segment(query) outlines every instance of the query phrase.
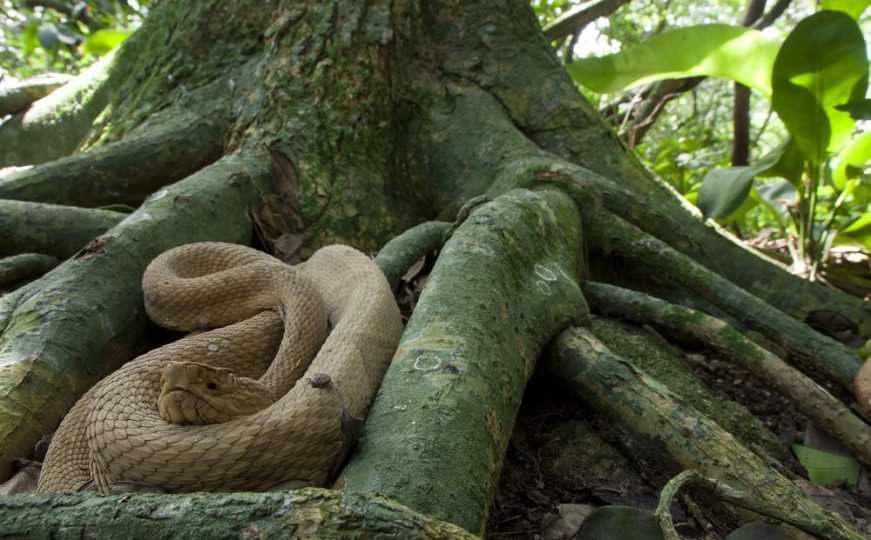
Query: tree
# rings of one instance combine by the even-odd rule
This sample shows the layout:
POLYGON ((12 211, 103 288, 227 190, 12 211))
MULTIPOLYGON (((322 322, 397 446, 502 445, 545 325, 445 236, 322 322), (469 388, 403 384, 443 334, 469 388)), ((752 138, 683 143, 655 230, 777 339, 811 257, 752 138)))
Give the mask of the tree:
MULTIPOLYGON (((47 220, 41 227, 49 237, 71 228, 57 205, 93 208, 118 204, 139 207, 49 273, 0 299, 0 467, 27 452, 94 381, 135 355, 146 331, 139 281, 149 259, 175 245, 208 239, 249 243, 255 228, 262 243, 289 262, 303 258, 316 247, 340 241, 374 253, 393 237, 426 219, 455 219, 457 227, 443 248, 374 405, 355 454, 341 479, 341 494, 305 491, 295 495, 129 495, 95 500, 90 494, 0 500, 0 520, 13 535, 184 534, 208 516, 215 535, 284 530, 303 536, 340 515, 333 530, 409 526, 421 537, 451 536, 418 514, 373 518, 378 508, 397 508, 371 494, 380 493, 418 511, 482 534, 523 389, 540 355, 542 365, 604 413, 639 434, 639 440, 667 471, 687 467, 743 490, 730 503, 775 509, 792 524, 833 538, 861 538, 841 518, 814 505, 788 480, 687 403, 676 384, 668 389, 610 350, 589 330, 590 308, 697 337, 755 368, 868 462, 868 427, 837 399, 717 318, 612 286, 648 290, 677 304, 688 303, 754 333, 793 362, 849 389, 861 362, 851 350, 802 322, 820 311, 834 311, 865 337, 871 335, 871 311, 859 300, 787 273, 782 267, 746 249, 700 217, 639 165, 579 94, 543 39, 530 7, 523 1, 444 2, 163 2, 155 6, 142 26, 115 54, 0 126, 0 198, 41 204, 10 203, 2 219, 23 219, 23 211, 47 220), (176 512, 173 505, 194 505, 194 511, 176 512)), ((428 225, 397 238, 402 248, 379 258, 388 276, 440 242, 445 226, 428 225)), ((735 435, 745 446, 765 436, 753 431, 735 435)))

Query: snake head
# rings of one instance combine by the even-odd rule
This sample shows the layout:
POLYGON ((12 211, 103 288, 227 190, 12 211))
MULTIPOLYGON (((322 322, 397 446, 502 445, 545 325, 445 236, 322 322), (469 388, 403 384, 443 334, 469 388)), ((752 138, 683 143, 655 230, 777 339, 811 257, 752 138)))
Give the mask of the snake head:
POLYGON ((188 424, 212 424, 225 422, 236 417, 252 414, 274 403, 275 399, 267 389, 252 379, 237 376, 233 370, 194 362, 168 362, 161 372, 161 393, 158 399, 158 407, 161 418, 170 423, 183 425, 188 424))

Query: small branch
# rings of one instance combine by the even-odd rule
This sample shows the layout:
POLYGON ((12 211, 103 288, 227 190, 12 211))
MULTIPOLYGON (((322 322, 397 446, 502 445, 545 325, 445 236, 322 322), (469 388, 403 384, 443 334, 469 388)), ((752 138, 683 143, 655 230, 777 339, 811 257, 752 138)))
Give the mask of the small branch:
POLYGON ((550 40, 556 40, 572 34, 580 34, 587 25, 598 18, 610 15, 632 0, 596 0, 596 1, 577 6, 559 17, 543 29, 545 36, 550 40))
POLYGON ((864 463, 871 464, 871 427, 822 387, 769 351, 758 345, 723 321, 687 307, 669 303, 642 293, 595 282, 585 282, 583 289, 588 301, 607 315, 621 317, 639 324, 652 324, 685 338, 688 337, 712 347, 738 365, 753 373, 759 380, 771 385, 777 392, 791 400, 796 408, 849 448, 864 463))

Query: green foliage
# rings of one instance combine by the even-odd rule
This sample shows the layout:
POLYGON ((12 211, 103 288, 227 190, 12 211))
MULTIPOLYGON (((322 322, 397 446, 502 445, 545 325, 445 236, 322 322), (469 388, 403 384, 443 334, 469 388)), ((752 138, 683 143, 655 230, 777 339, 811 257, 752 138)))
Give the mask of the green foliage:
POLYGON ((781 47, 770 75, 773 89, 772 104, 806 158, 814 164, 822 163, 827 156, 839 150, 851 135, 855 122, 848 112, 837 110, 834 106, 863 98, 867 89, 868 63, 865 40, 855 20, 843 12, 821 11, 801 21, 791 33, 781 47))
POLYGON ((0 78, 7 75, 19 78, 24 78, 48 71, 76 74, 123 41, 140 23, 147 12, 150 0, 121 0, 63 1, 48 3, 51 7, 33 6, 28 2, 21 0, 0 0, 0 78))
POLYGON ((868 176, 864 169, 871 156, 871 134, 855 135, 856 119, 869 116, 867 92, 869 65, 863 34, 855 19, 871 2, 839 0, 825 3, 846 11, 821 11, 800 21, 780 46, 753 29, 719 24, 701 25, 667 31, 619 53, 580 60, 568 69, 578 82, 598 92, 611 92, 661 79, 704 75, 730 79, 747 85, 771 100, 772 108, 785 127, 790 137, 765 159, 747 167, 713 168, 699 187, 680 191, 693 197, 705 216, 726 222, 744 219, 761 202, 760 211, 769 212, 783 233, 796 236, 798 264, 806 264, 812 276, 835 238, 833 232, 841 230, 842 241, 852 239, 865 243, 869 220, 862 220, 868 210, 868 189, 860 181, 868 176), (760 182, 754 190, 754 178, 761 176, 779 176, 787 181, 760 182))
POLYGON ((659 34, 640 44, 611 55, 585 58, 572 63, 568 68, 569 73, 581 84, 597 92, 604 93, 619 91, 633 86, 671 78, 695 76, 713 76, 727 78, 738 81, 767 95, 771 93, 771 70, 779 45, 765 38, 762 33, 756 30, 722 24, 710 24, 672 30, 659 34))

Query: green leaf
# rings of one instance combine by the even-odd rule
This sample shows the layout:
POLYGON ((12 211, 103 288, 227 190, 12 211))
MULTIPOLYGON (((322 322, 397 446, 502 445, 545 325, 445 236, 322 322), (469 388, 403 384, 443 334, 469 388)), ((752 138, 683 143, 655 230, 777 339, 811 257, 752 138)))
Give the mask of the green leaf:
POLYGON ((772 78, 772 106, 786 126, 802 153, 813 163, 822 163, 828 154, 838 151, 850 135, 855 123, 847 112, 837 110, 835 106, 863 98, 868 83, 868 62, 865 43, 860 28, 851 17, 841 11, 822 11, 802 20, 786 39, 775 60, 772 78))
POLYGON ((867 120, 871 119, 871 99, 861 99, 858 101, 853 101, 839 105, 835 105, 835 109, 848 112, 853 118, 853 120, 867 120))
POLYGON ((796 187, 800 186, 803 173, 805 169, 805 159, 794 140, 790 138, 782 145, 763 158, 763 162, 773 158, 777 160, 772 167, 761 172, 756 176, 765 177, 780 177, 789 181, 796 187))
POLYGON ((840 111, 845 111, 849 113, 853 119, 857 120, 862 119, 871 119, 871 100, 865 99, 846 103, 840 105, 836 105, 835 108, 840 111))
POLYGON ((767 97, 772 93, 770 76, 779 45, 767 39, 758 30, 722 24, 708 24, 677 29, 661 33, 642 43, 615 54, 576 60, 567 69, 575 81, 599 93, 617 92, 631 86, 671 78, 693 76, 713 76, 735 80, 758 91, 767 97))
POLYGON ((84 39, 83 47, 85 52, 99 56, 103 56, 124 41, 132 32, 124 30, 110 29, 101 29, 90 34, 84 39))
POLYGON ((866 212, 839 233, 837 238, 840 243, 857 243, 863 245, 871 251, 871 213, 866 212))
POLYGON ((858 20, 859 16, 871 4, 871 0, 823 0, 821 3, 821 9, 826 10, 833 10, 845 12, 853 18, 858 20))
POLYGON ((697 204, 705 218, 724 219, 741 207, 750 192, 752 185, 753 178, 757 175, 772 168, 778 161, 780 157, 779 152, 774 152, 755 165, 722 169, 714 169, 708 172, 699 189, 697 204))
POLYGON ((833 183, 837 189, 842 190, 846 187, 847 180, 861 175, 861 168, 871 160, 871 131, 867 131, 854 137, 843 149, 838 155, 832 171, 832 179, 833 183))
POLYGON ((825 486, 831 486, 846 485, 851 488, 856 485, 861 467, 855 458, 833 454, 798 444, 794 444, 792 448, 798 460, 807 471, 810 479, 814 484, 825 486))

